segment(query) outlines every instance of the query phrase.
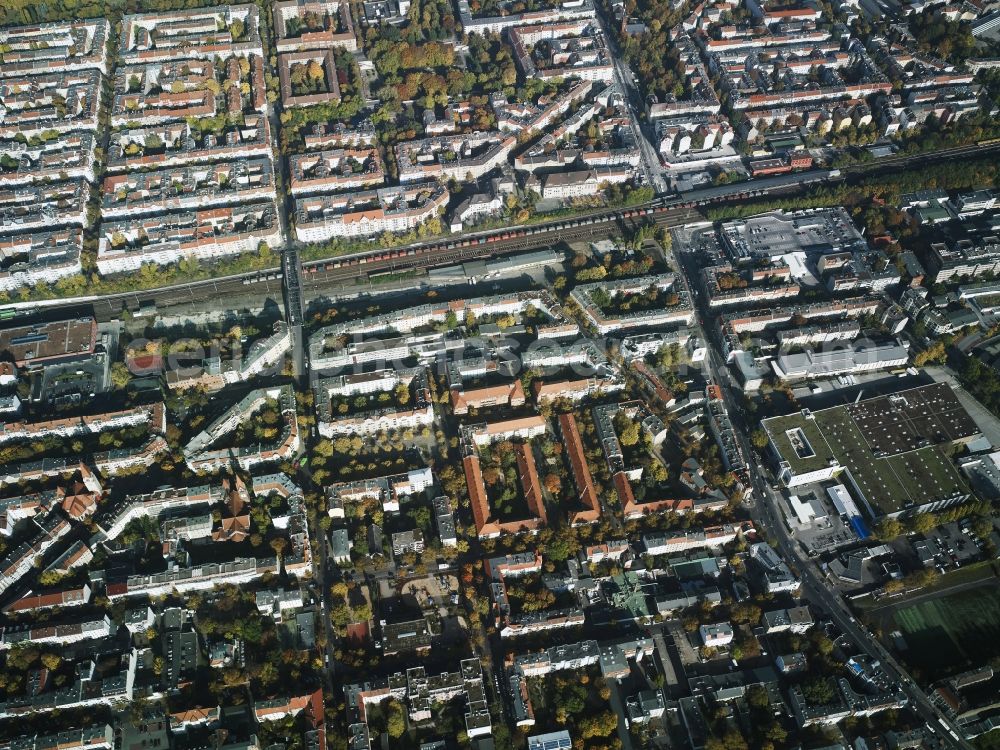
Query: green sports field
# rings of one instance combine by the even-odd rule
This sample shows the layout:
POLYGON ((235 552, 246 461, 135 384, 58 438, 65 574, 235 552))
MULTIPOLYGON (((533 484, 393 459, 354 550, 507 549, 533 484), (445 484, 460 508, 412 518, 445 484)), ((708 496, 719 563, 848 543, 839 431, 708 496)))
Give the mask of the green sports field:
POLYGON ((952 673, 988 662, 991 658, 1000 655, 1000 586, 992 583, 909 605, 896 611, 894 615, 895 625, 903 634, 909 649, 904 658, 913 665, 921 667, 929 673, 952 673))

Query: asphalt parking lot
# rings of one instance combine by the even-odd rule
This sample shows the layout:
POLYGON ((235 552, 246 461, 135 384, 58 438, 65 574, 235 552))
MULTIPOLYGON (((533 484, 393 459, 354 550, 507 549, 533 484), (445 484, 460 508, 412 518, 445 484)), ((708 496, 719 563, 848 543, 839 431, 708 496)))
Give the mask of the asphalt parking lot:
POLYGON ((928 544, 935 555, 936 563, 948 568, 965 565, 978 559, 982 554, 974 536, 970 534, 963 533, 958 522, 952 522, 938 527, 925 535, 928 544))

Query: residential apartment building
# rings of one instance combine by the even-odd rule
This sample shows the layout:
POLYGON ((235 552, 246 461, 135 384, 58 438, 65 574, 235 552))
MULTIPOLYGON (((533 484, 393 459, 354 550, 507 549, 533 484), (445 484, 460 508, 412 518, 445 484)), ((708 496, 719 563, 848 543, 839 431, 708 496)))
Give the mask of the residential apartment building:
POLYGON ((679 553, 695 549, 714 548, 719 548, 737 539, 745 531, 741 526, 734 524, 724 524, 718 526, 706 527, 701 530, 659 534, 645 534, 642 539, 646 553, 650 555, 661 555, 679 553))
POLYGON ((88 19, 81 20, 0 29, 0 43, 4 48, 4 70, 6 75, 70 72, 85 69, 95 69, 107 74, 107 45, 110 27, 106 19, 88 19))
POLYGON ((529 24, 542 25, 563 21, 595 18, 595 8, 592 0, 571 0, 542 7, 538 10, 498 16, 473 16, 468 0, 458 0, 457 5, 460 22, 466 33, 481 33, 490 32, 498 34, 514 26, 529 24))
POLYGON ((282 0, 274 3, 272 9, 276 52, 283 53, 304 49, 337 47, 353 53, 357 48, 357 41, 349 3, 341 0, 282 0), (320 20, 320 27, 306 26, 305 20, 308 13, 320 20))
POLYGON ((434 479, 432 471, 429 467, 419 469, 400 474, 333 484, 327 487, 326 493, 329 513, 332 517, 347 504, 359 502, 366 499, 375 499, 381 502, 384 512, 399 512, 401 498, 422 492, 433 485, 434 479))
POLYGON ((449 193, 445 187, 435 184, 410 184, 404 186, 345 194, 296 198, 295 203, 295 230, 297 238, 303 242, 320 242, 336 237, 351 237, 368 236, 388 232, 395 233, 406 232, 439 215, 447 204, 449 193))
POLYGON ((580 307, 587 319, 597 332, 602 335, 635 327, 674 324, 690 325, 693 319, 693 307, 688 293, 681 278, 671 273, 659 275, 576 285, 570 295, 580 307), (657 308, 633 312, 607 313, 595 299, 595 294, 613 296, 620 294, 642 294, 652 287, 666 293, 672 302, 657 308))
POLYGON ((207 8, 127 15, 123 19, 118 53, 125 63, 161 63, 179 59, 212 59, 231 55, 244 56, 261 53, 260 23, 257 5, 248 4, 224 4, 207 8), (240 21, 242 33, 238 38, 233 35, 234 21, 240 21))
POLYGON ((253 157, 245 160, 208 165, 193 165, 105 176, 102 188, 102 213, 106 219, 131 218, 144 214, 172 211, 198 210, 218 205, 265 201, 274 197, 274 178, 272 161, 266 157, 253 157))
POLYGON ((955 240, 950 247, 944 243, 932 243, 928 259, 928 269, 935 283, 945 283, 956 277, 967 277, 974 278, 988 273, 996 275, 1000 271, 1000 240, 990 237, 980 244, 970 240, 955 240))
POLYGON ((374 147, 329 149, 289 156, 290 192, 295 196, 372 188, 383 184, 385 177, 379 150, 374 147))
POLYGON ((477 179, 506 162, 510 152, 516 143, 514 136, 494 131, 477 131, 466 134, 445 135, 413 141, 405 141, 396 145, 395 152, 399 181, 403 183, 420 182, 432 180, 465 182, 469 179, 477 179))
POLYGON ((83 243, 83 231, 80 226, 61 229, 40 229, 17 234, 0 234, 0 262, 5 263, 0 273, 0 291, 10 291, 23 286, 32 286, 42 283, 53 284, 62 279, 82 272, 81 256, 83 243))
POLYGON ((248 252, 256 252, 262 244, 272 247, 281 246, 282 237, 274 200, 250 201, 238 205, 190 210, 130 218, 124 217, 102 223, 99 238, 97 264, 100 274, 111 274, 136 271, 144 264, 170 265, 185 259, 212 261, 248 252))

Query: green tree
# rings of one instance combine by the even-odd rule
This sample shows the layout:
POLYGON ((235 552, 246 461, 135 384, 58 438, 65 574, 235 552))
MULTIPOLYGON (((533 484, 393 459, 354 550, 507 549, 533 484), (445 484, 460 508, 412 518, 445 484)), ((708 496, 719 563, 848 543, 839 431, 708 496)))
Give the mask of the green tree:
POLYGON ((922 512, 914 515, 908 518, 906 525, 911 532, 924 534, 932 530, 937 524, 937 520, 931 513, 922 512))
POLYGON ((406 728, 406 724, 403 706, 397 700, 391 700, 388 705, 387 718, 387 726, 386 730, 391 738, 397 739, 403 735, 406 728))
POLYGON ((971 530, 976 536, 982 539, 988 538, 992 533, 994 529, 993 523, 990 518, 983 516, 979 516, 972 521, 971 530))
POLYGON ((913 361, 915 366, 922 367, 931 364, 943 364, 946 360, 946 351, 944 343, 939 340, 934 342, 928 347, 915 355, 913 361))
POLYGON ((113 362, 111 369, 111 380, 114 388, 120 390, 125 388, 131 380, 132 376, 127 366, 122 362, 113 362))
POLYGON ((809 704, 816 706, 826 705, 832 703, 835 699, 835 692, 830 680, 823 678, 818 678, 803 684, 802 691, 804 696, 809 704))
POLYGON ((761 710, 766 709, 769 705, 769 698, 766 689, 759 685, 754 685, 747 689, 746 697, 748 705, 753 709, 761 710))
POLYGON ((904 531, 903 524, 896 518, 886 516, 878 520, 875 524, 873 530, 876 537, 881 540, 886 541, 892 540, 901 535, 904 531))
POLYGON ((628 447, 636 445, 639 441, 640 437, 639 425, 634 422, 629 422, 619 434, 619 440, 622 445, 628 447))

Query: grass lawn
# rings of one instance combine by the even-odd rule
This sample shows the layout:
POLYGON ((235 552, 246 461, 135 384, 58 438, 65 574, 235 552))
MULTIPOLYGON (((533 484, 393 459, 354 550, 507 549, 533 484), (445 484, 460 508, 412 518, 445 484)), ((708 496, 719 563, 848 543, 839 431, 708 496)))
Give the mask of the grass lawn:
POLYGON ((894 613, 895 624, 903 634, 909 648, 904 657, 909 663, 935 674, 954 673, 985 663, 1000 653, 1000 585, 986 584, 982 586, 922 601, 901 608, 894 613))
POLYGON ((974 738, 973 745, 980 750, 1000 750, 1000 729, 996 729, 974 738))

